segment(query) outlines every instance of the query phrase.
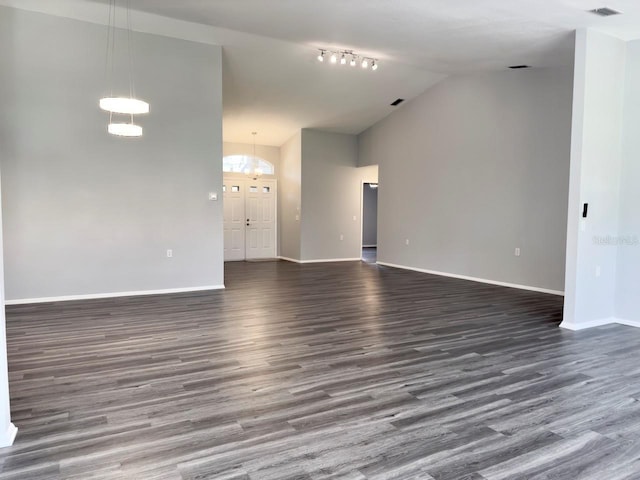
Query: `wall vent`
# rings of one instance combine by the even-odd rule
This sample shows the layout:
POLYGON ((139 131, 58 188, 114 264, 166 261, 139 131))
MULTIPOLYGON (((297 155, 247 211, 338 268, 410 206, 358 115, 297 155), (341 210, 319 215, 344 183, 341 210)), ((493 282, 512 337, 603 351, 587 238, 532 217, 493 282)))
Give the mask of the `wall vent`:
POLYGON ((612 8, 602 7, 604 8, 599 8, 592 10, 589 11, 589 12, 602 17, 607 17, 621 14, 621 12, 611 9, 612 8))
POLYGON ((512 65, 514 66, 509 66, 510 69, 515 69, 513 70, 522 69, 527 69, 531 68, 530 66, 526 65, 512 65))
POLYGON ((404 99, 399 98, 390 104, 392 105, 390 106, 397 106, 401 104, 401 103, 405 101, 404 99))

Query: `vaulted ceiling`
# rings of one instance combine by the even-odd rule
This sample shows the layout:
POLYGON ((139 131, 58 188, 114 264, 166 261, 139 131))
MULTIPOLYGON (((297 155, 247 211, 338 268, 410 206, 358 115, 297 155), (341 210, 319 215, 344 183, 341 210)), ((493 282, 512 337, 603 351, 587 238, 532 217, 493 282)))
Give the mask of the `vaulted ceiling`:
POLYGON ((640 27, 640 2, 635 0, 562 0, 181 0, 131 0, 132 9, 217 27, 220 41, 224 48, 224 137, 226 141, 250 143, 252 131, 258 131, 260 144, 280 145, 299 129, 307 127, 347 133, 359 133, 394 110, 389 104, 397 98, 411 99, 448 75, 487 70, 504 70, 510 64, 526 64, 538 68, 572 64, 573 57, 573 31, 577 28, 592 27, 615 33, 627 39, 636 38, 640 27), (316 61, 317 48, 349 49, 380 59, 380 68, 375 72, 345 66, 322 64, 316 61), (602 19, 586 11, 607 6, 625 14, 602 19))

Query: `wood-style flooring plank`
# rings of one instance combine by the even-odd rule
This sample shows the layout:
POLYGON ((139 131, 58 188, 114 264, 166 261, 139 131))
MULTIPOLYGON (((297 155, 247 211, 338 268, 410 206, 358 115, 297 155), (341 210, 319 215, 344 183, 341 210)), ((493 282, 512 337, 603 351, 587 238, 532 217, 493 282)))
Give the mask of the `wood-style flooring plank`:
POLYGON ((20 430, 14 446, 0 452, 0 479, 270 480, 339 479, 498 480, 505 479, 640 480, 640 330, 613 325, 578 333, 560 330, 563 298, 377 266, 369 253, 366 262, 302 265, 284 262, 227 263, 225 291, 123 298, 6 307, 12 417, 20 430))

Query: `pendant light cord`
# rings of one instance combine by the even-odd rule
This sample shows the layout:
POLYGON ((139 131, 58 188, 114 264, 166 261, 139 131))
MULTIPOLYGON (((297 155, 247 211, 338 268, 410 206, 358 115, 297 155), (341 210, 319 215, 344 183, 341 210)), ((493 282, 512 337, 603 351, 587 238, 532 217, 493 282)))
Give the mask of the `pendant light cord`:
POLYGON ((113 95, 113 87, 114 69, 115 61, 114 57, 115 47, 115 32, 116 10, 115 0, 109 0, 109 16, 107 26, 107 37, 105 59, 105 66, 104 71, 106 88, 112 97, 113 95))
POLYGON ((134 72, 133 71, 133 46, 132 31, 130 11, 130 0, 126 0, 126 12, 127 34, 128 51, 129 69, 129 78, 130 98, 135 98, 134 72))
POLYGON ((252 132, 253 138, 253 154, 254 160, 253 160, 255 163, 256 153, 256 138, 257 132, 252 132))
MULTIPOLYGON (((117 29, 117 7, 116 0, 109 0, 109 13, 107 33, 107 41, 105 59, 105 82, 111 97, 113 97, 116 62, 115 53, 116 49, 117 29)), ((132 30, 130 0, 126 0, 125 9, 126 23, 128 67, 129 93, 129 98, 135 98, 135 88, 133 67, 134 61, 134 54, 132 30)))

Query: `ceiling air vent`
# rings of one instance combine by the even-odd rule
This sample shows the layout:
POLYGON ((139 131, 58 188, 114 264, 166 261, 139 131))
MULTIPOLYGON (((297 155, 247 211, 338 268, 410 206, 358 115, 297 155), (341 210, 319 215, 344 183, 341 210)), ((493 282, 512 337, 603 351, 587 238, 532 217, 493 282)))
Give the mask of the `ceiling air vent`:
POLYGON ((404 99, 398 98, 400 99, 398 99, 391 103, 391 106, 397 106, 401 104, 403 101, 404 103, 404 99))
POLYGON ((512 65, 514 66, 509 66, 510 69, 518 70, 519 69, 527 69, 531 68, 530 66, 526 65, 512 65))
POLYGON ((621 14, 621 12, 611 9, 612 8, 602 7, 604 8, 599 8, 592 10, 589 11, 589 12, 602 17, 607 17, 621 14))

